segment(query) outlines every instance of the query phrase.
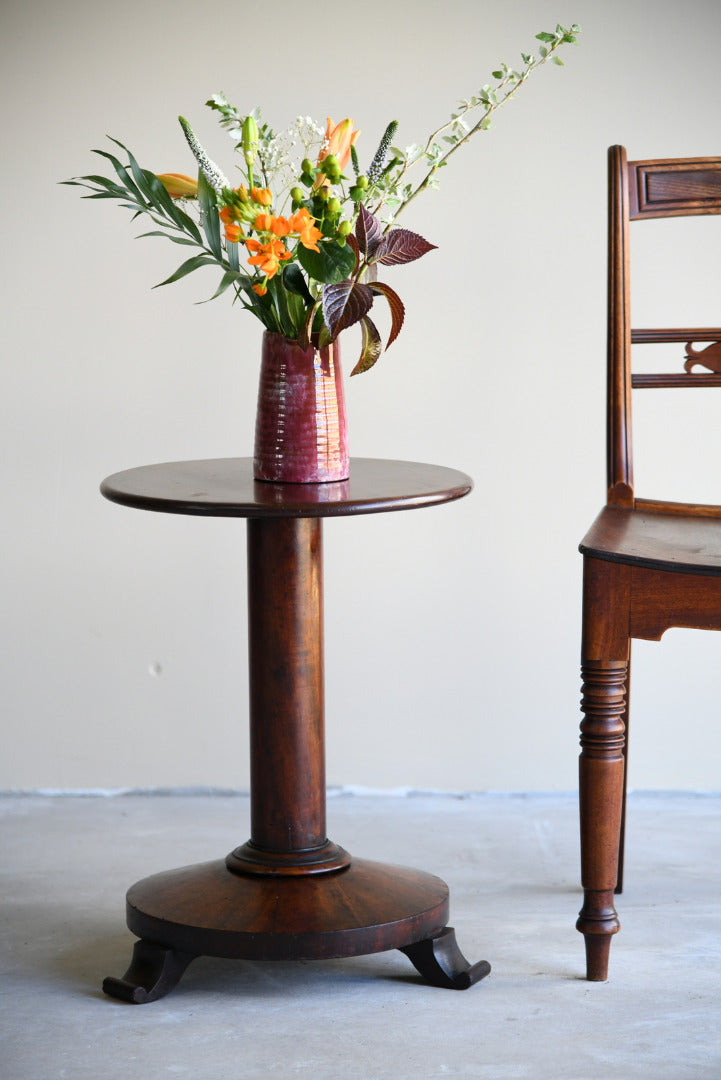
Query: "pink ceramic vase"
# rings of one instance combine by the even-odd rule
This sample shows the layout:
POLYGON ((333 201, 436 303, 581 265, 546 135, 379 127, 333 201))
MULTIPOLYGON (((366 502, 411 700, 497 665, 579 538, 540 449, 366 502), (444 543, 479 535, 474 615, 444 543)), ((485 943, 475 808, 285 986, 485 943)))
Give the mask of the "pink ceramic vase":
POLYGON ((263 341, 255 435, 254 478, 263 481, 293 483, 323 483, 347 479, 349 474, 346 413, 338 340, 318 350, 312 346, 305 348, 277 333, 265 331, 263 341))

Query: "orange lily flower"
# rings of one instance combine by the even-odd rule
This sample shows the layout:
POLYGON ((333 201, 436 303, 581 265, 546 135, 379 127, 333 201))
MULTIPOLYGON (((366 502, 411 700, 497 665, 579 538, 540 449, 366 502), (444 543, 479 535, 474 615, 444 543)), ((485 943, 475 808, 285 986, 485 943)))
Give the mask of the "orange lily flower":
POLYGON ((282 261, 292 258, 292 253, 287 250, 281 240, 273 238, 265 244, 253 239, 245 240, 246 248, 253 253, 247 260, 250 265, 257 266, 261 272, 265 274, 268 279, 272 278, 277 272, 282 261))
POLYGON ((284 216, 277 216, 272 219, 271 230, 276 236, 281 237, 287 236, 291 231, 289 222, 284 216))
POLYGON ((314 224, 315 220, 309 213, 308 209, 303 207, 292 215, 288 222, 289 228, 292 233, 298 233, 300 242, 304 247, 317 252, 320 250, 317 245, 317 241, 322 237, 322 233, 314 224))
POLYGON ((160 180, 168 193, 173 198, 197 198, 198 186, 197 178, 194 179, 183 174, 173 173, 158 174, 157 178, 160 180))
POLYGON ((318 165, 328 154, 336 154, 341 171, 345 169, 351 157, 351 149, 360 134, 360 130, 352 131, 353 120, 348 117, 335 126, 328 116, 326 131, 326 144, 319 154, 318 159, 318 165))
POLYGON ((288 236, 291 230, 289 223, 284 217, 271 215, 266 213, 260 213, 255 218, 253 224, 254 229, 259 232, 270 232, 279 237, 288 236))

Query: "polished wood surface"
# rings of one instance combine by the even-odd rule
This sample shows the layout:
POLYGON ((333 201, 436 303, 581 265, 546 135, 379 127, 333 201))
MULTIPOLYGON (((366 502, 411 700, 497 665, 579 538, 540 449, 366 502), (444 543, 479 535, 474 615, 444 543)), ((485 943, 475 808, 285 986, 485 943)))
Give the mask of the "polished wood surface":
POLYGON ((171 991, 194 956, 207 955, 260 960, 320 959, 400 948, 431 985, 466 990, 491 970, 485 961, 471 965, 459 950, 452 928, 447 927, 449 889, 440 879, 423 872, 357 860, 326 835, 323 640, 322 517, 425 507, 457 499, 471 490, 470 478, 453 470, 411 463, 353 460, 350 482, 304 485, 254 483, 249 458, 216 461, 180 462, 137 468, 108 478, 100 489, 107 498, 125 505, 164 512, 247 517, 248 626, 250 709, 251 837, 221 860, 159 873, 134 885, 127 894, 127 925, 140 938, 125 976, 104 980, 106 993, 136 1004, 155 1000, 171 991))
MULTIPOLYGON (((721 213, 721 159, 716 157, 640 160, 628 163, 629 212, 632 220, 656 217, 666 217, 721 213)), ((614 146, 613 150, 622 150, 614 146)))
POLYGON ((688 574, 721 575, 721 519, 713 516, 702 516, 695 513, 667 513, 641 509, 628 510, 616 507, 606 507, 601 512, 581 543, 580 550, 585 556, 688 574))
POLYGON ((607 472, 607 502, 579 546, 584 558, 583 592, 581 753, 579 767, 582 881, 585 899, 576 925, 585 937, 588 979, 607 979, 610 941, 620 927, 613 896, 622 891, 629 710, 631 639, 659 640, 670 626, 721 630, 721 507, 637 498, 634 488, 632 441, 632 389, 647 390, 660 387, 697 388, 718 386, 719 328, 635 329, 631 327, 630 250, 631 223, 645 218, 721 213, 721 158, 628 162, 623 146, 609 149, 607 472), (685 342, 686 352, 679 356, 679 373, 632 374, 632 345, 685 342))
POLYGON ((229 873, 223 859, 153 875, 130 888, 127 898, 128 926, 137 936, 190 953, 257 960, 323 959, 365 954, 398 948, 440 934, 448 920, 448 887, 440 878, 408 868, 355 859, 345 871, 321 876, 311 875, 282 879, 229 873))
POLYGON ((250 715, 251 839, 228 856, 227 867, 236 872, 282 875, 318 874, 349 865, 350 855, 326 837, 324 721, 322 522, 321 518, 250 518, 247 523, 247 553, 250 715))
POLYGON ((159 512, 194 515, 252 517, 334 517, 419 508, 451 501, 470 493, 472 480, 462 472, 440 466, 411 462, 356 458, 351 460, 351 474, 348 480, 334 483, 304 484, 271 483, 253 480, 251 458, 230 458, 156 464, 130 469, 110 476, 101 484, 101 493, 109 500, 127 506, 159 512))

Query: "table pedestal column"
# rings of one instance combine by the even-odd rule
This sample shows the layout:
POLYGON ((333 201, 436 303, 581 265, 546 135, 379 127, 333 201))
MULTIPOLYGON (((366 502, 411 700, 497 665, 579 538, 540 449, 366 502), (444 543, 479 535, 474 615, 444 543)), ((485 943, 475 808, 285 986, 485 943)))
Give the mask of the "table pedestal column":
POLYGON ((351 863, 349 854, 326 838, 324 710, 322 520, 318 518, 275 519, 249 519, 247 538, 251 776, 251 839, 227 857, 228 868, 237 872, 290 875, 335 871, 351 863))
POLYGON ((248 522, 248 580, 251 759, 251 838, 227 858, 154 875, 133 885, 127 895, 127 925, 140 939, 124 978, 106 978, 103 989, 112 996, 136 1003, 150 1002, 170 992, 191 960, 200 955, 259 960, 326 959, 401 949, 430 984, 464 990, 490 972, 486 961, 471 966, 457 947, 453 929, 448 926, 448 888, 441 879, 423 872, 356 859, 326 838, 323 661, 322 522, 317 517, 251 518, 248 522))

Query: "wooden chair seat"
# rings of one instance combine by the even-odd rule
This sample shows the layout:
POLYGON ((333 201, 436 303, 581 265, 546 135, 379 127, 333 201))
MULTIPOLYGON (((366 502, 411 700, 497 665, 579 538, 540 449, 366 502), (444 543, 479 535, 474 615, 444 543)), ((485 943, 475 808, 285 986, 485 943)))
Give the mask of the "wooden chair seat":
POLYGON ((721 517, 709 516, 686 517, 679 514, 607 506, 600 513, 580 544, 579 549, 583 555, 608 561, 641 566, 666 571, 721 576, 721 517))

